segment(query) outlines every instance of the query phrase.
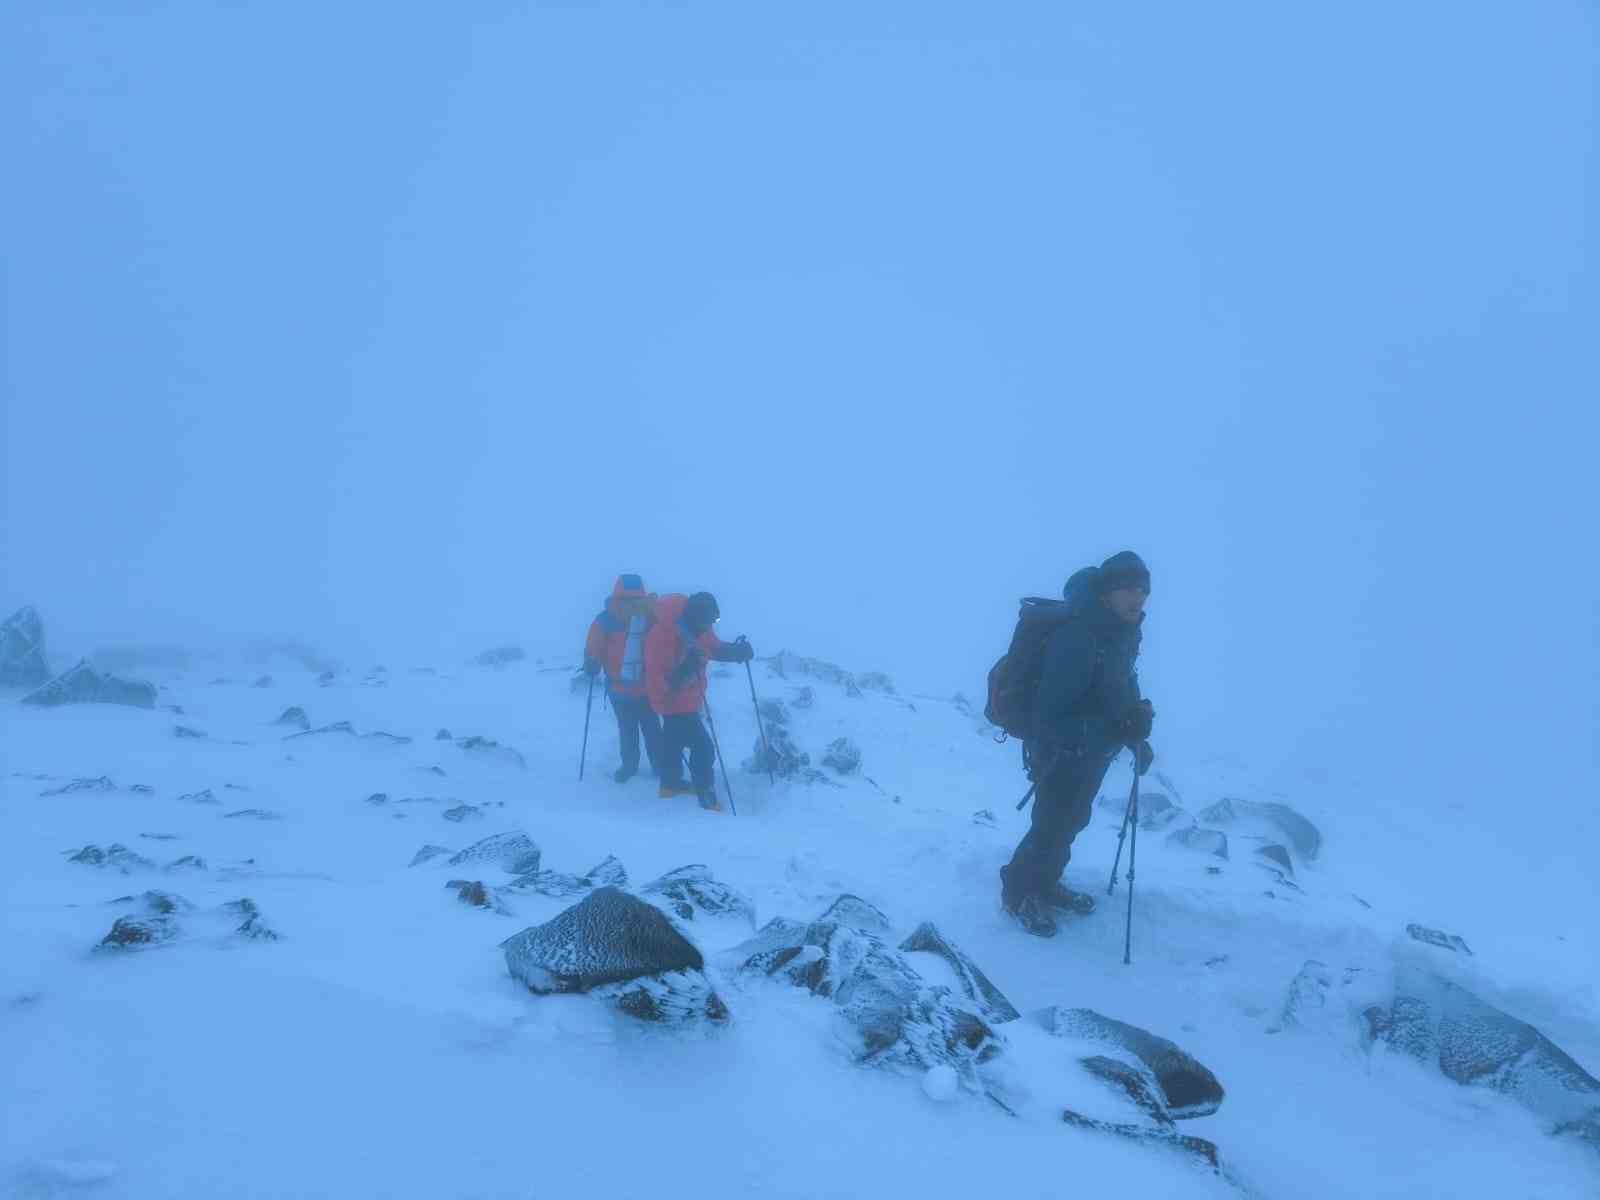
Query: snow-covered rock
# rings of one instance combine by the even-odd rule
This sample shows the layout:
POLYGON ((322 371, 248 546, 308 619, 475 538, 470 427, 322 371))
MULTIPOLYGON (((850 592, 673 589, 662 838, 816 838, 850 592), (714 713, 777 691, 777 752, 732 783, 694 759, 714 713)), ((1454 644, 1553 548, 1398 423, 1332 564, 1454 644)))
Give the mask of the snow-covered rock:
POLYGON ((504 645, 483 651, 472 660, 475 665, 492 668, 502 668, 526 659, 526 652, 518 645, 504 645))
POLYGON ((755 924, 755 910, 752 902, 736 890, 714 878, 707 867, 701 864, 694 864, 675 869, 640 888, 640 896, 669 912, 681 920, 692 922, 698 917, 733 917, 746 922, 753 928, 755 924))
POLYGON ((860 769, 862 761, 862 751, 849 737, 840 737, 833 740, 828 746, 821 759, 822 765, 844 775, 853 774, 860 769))
POLYGON ((439 857, 451 853, 447 847, 431 844, 426 844, 418 850, 408 865, 412 867, 419 866, 439 857))
POLYGON ((1107 1017, 1091 1009, 1054 1007, 1034 1013, 1032 1019, 1052 1035, 1104 1046, 1114 1056, 1149 1069, 1158 1084, 1169 1115, 1178 1120, 1209 1115, 1220 1107, 1225 1091, 1210 1070, 1172 1042, 1141 1028, 1107 1017))
POLYGON ((1394 999, 1388 1007, 1374 1006, 1365 1013, 1370 1037, 1441 1071, 1457 1084, 1485 1087, 1512 1097, 1545 1121, 1549 1130, 1584 1137, 1600 1114, 1600 1081, 1535 1027, 1486 1002, 1458 984, 1413 968, 1401 969, 1394 999))
POLYGON ((45 650, 45 635, 42 621, 34 607, 26 606, 11 614, 0 626, 0 688, 35 688, 47 682, 50 676, 45 650))
POLYGON ((146 682, 123 679, 96 671, 85 659, 69 670, 23 697, 22 703, 41 706, 56 706, 78 704, 113 704, 154 709, 157 695, 155 686, 146 682))
POLYGON ((1465 941, 1458 935, 1450 934, 1440 930, 1414 923, 1406 925, 1406 933, 1414 940, 1435 947, 1471 956, 1472 952, 1465 941))
POLYGON ((932 954, 944 960, 955 974, 963 997, 991 1024, 1001 1024, 1018 1018, 1021 1014, 1002 993, 961 949, 946 939, 931 922, 924 922, 898 947, 904 953, 917 952, 932 954))
POLYGON ((304 709, 298 706, 291 706, 286 708, 275 721, 276 725, 292 727, 301 732, 305 732, 311 729, 310 721, 304 709))
POLYGON ((488 738, 479 736, 468 736, 456 740, 455 744, 464 752, 478 760, 524 769, 527 765, 525 757, 515 749, 488 738))
POLYGON ((486 864, 493 865, 510 874, 523 874, 539 871, 541 859, 541 849, 525 832, 519 830, 500 833, 481 839, 449 858, 449 865, 486 864))
POLYGON ((156 867, 152 861, 132 851, 120 843, 114 843, 105 848, 90 843, 75 851, 68 851, 68 861, 88 866, 114 870, 124 874, 142 870, 152 870, 156 867))
POLYGON ((1169 834, 1166 840, 1169 844, 1224 859, 1228 859, 1228 840, 1225 834, 1220 831, 1190 827, 1175 830, 1169 834))
POLYGON ((521 931, 501 943, 510 975, 537 994, 586 992, 600 985, 627 982, 644 976, 704 968, 702 956, 657 908, 617 888, 601 888, 548 922, 521 931))
POLYGON ((1284 837, 1295 853, 1308 862, 1316 859, 1322 847, 1322 835, 1314 824, 1290 806, 1274 802, 1257 802, 1234 798, 1225 798, 1199 812, 1199 820, 1208 825, 1254 833, 1275 839, 1284 837))

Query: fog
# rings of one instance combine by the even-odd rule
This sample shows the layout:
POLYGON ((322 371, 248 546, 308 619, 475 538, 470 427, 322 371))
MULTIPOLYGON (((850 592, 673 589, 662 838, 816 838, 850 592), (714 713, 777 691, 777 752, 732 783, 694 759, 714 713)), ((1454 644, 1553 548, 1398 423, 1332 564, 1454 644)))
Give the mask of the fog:
POLYGON ((715 591, 727 633, 893 674, 905 690, 978 695, 1023 594, 1055 594, 1071 570, 1128 546, 1154 571, 1143 675, 1165 744, 1291 766, 1354 770, 1366 782, 1471 795, 1478 817, 1536 810, 1532 782, 1580 809, 1596 800, 1596 399, 1600 394, 1596 160, 1600 25, 1592 5, 1548 4, 827 6, 510 4, 457 11, 296 4, 7 6, 0 18, 0 125, 10 181, 0 193, 4 518, 0 605, 38 604, 60 654, 125 640, 211 645, 256 635, 298 635, 358 662, 456 661, 497 641, 572 656, 615 573, 636 569, 653 589, 715 591))

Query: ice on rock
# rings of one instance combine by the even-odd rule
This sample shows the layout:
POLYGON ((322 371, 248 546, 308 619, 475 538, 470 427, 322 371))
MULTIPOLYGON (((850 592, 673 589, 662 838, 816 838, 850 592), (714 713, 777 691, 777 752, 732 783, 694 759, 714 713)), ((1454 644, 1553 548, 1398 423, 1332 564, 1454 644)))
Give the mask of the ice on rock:
POLYGON ((1211 1071, 1172 1042, 1141 1028, 1112 1019, 1090 1009, 1053 1007, 1034 1013, 1032 1019, 1052 1035, 1104 1046, 1130 1062, 1140 1063, 1154 1075, 1170 1115, 1177 1120, 1214 1114, 1224 1099, 1224 1090, 1211 1071))

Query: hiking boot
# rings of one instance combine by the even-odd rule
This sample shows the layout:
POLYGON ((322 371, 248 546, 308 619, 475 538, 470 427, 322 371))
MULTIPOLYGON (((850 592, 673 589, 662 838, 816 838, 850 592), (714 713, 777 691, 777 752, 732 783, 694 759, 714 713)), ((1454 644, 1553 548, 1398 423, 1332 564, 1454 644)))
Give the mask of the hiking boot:
POLYGON ((706 790, 698 793, 699 806, 706 811, 720 811, 722 806, 714 790, 706 790))
POLYGON ((695 789, 679 784, 663 783, 659 787, 658 792, 659 798, 666 799, 696 794, 695 789))
POLYGON ((617 770, 613 776, 614 781, 618 783, 625 783, 637 773, 637 766, 630 766, 624 765, 617 770))
POLYGON ((1058 927, 1048 905, 1037 897, 1031 895, 1022 898, 1014 903, 1005 903, 1005 909, 1026 932, 1038 937, 1049 938, 1056 935, 1058 927))
POLYGON ((1079 915, 1088 915, 1096 909, 1096 899, 1092 895, 1070 889, 1058 881, 1051 889, 1047 897, 1049 906, 1079 915))

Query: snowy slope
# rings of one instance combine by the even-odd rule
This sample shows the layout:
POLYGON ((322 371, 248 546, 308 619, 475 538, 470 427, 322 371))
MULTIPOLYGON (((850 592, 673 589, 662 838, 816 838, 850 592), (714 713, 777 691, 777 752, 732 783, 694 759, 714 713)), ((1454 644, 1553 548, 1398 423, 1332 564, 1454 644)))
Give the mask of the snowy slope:
MULTIPOLYGON (((1122 965, 1122 906, 1103 898, 1128 776, 1117 767, 1067 878, 1103 902, 1050 943, 1026 937, 997 910, 997 871, 1023 828, 1017 761, 961 703, 862 690, 757 664, 763 695, 788 701, 809 686, 813 704, 790 708, 789 730, 814 761, 840 735, 862 747, 860 774, 777 786, 740 768, 757 736, 743 672, 719 671, 711 694, 738 801, 738 817, 658 799, 651 780, 614 785, 615 729, 597 701, 587 781, 575 781, 584 703, 564 672, 529 660, 497 669, 471 666, 317 678, 279 664, 271 687, 249 687, 258 670, 157 672, 164 709, 0 705, 5 939, 0 958, 0 1043, 5 1083, 0 1186, 19 1196, 233 1197, 852 1196, 1062 1196, 1095 1186, 1134 1196, 1586 1196, 1600 1190, 1600 1157, 1501 1093, 1460 1086, 1400 1055, 1361 1046, 1342 1008, 1284 1027, 1288 987, 1309 959, 1377 998, 1397 971, 1436 972, 1537 1026, 1592 1072, 1600 1069, 1600 1003, 1583 920, 1535 932, 1418 909, 1431 895, 1426 879, 1393 865, 1449 850, 1450 828, 1404 829, 1321 794, 1269 797, 1237 765, 1161 762, 1165 791, 1195 815, 1225 796, 1292 801, 1325 835, 1314 862, 1295 857, 1292 882, 1255 859, 1252 827, 1233 827, 1227 861, 1167 842, 1168 828, 1140 834, 1133 966, 1122 965), (1221 1174, 1173 1151, 1062 1124, 1082 1088, 1036 1028, 1018 1029, 997 1070, 1014 1113, 967 1091, 951 1095, 902 1071, 854 1066, 829 1002, 775 982, 711 971, 733 1019, 717 1031, 664 1029, 629 1021, 587 996, 535 997, 509 979, 499 942, 574 901, 501 891, 502 913, 463 905, 444 884, 456 876, 505 883, 492 868, 408 865, 424 844, 459 850, 486 835, 520 828, 541 846, 544 867, 576 874, 615 854, 636 885, 683 864, 704 863, 769 917, 814 918, 842 892, 867 898, 903 933, 930 919, 1026 1014, 1051 1006, 1088 1007, 1172 1039, 1216 1073, 1228 1093, 1218 1113, 1179 1126, 1220 1146, 1221 1174), (90 950, 147 889, 176 893, 195 906, 174 943, 121 954, 90 950), (122 870, 68 860, 82 846, 120 844, 153 864, 122 870), (222 905, 248 896, 278 940, 242 938, 222 905), (318 726, 348 720, 354 731, 295 738, 274 720, 295 704, 318 726), (1422 945, 1404 934, 1414 920, 1464 936, 1473 956, 1422 945), (527 765, 434 737, 440 728, 515 748, 527 765), (186 854, 205 860, 202 869, 163 869, 186 854)), ((753 930, 727 920, 694 929, 709 962, 753 930)))

